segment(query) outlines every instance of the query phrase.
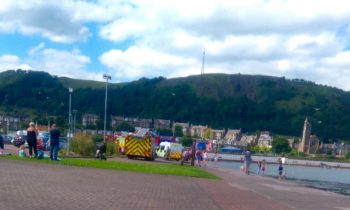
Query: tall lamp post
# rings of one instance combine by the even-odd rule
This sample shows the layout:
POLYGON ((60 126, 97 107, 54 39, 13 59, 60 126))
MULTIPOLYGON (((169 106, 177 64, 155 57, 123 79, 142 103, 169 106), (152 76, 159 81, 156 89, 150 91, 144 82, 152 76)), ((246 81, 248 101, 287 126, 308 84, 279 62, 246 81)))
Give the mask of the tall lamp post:
POLYGON ((106 83, 105 96, 105 107, 104 122, 104 133, 103 140, 105 143, 106 139, 106 127, 107 111, 107 101, 108 93, 107 95, 108 91, 107 92, 108 88, 108 80, 111 80, 112 79, 111 75, 103 74, 103 79, 106 79, 106 83))
POLYGON ((67 151, 67 155, 69 155, 70 146, 70 142, 72 133, 72 122, 71 124, 72 119, 71 106, 71 97, 73 92, 73 88, 69 88, 69 123, 68 136, 67 140, 68 138, 67 151))
POLYGON ((73 134, 75 134, 76 126, 76 115, 78 111, 79 110, 74 109, 73 112, 73 134))

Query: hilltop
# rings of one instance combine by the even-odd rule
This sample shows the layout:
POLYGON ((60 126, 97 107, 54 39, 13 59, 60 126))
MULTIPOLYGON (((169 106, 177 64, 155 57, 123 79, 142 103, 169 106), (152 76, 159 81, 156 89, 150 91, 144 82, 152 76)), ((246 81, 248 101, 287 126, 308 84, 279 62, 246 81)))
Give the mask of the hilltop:
MULTIPOLYGON (((132 82, 120 84, 110 84, 108 105, 109 109, 109 114, 133 117, 170 119, 175 121, 209 125, 214 128, 240 128, 244 131, 268 130, 275 133, 300 136, 306 115, 312 123, 312 133, 316 133, 324 141, 331 139, 350 139, 348 115, 350 117, 350 93, 339 89, 320 85, 305 80, 289 80, 282 77, 276 77, 256 75, 229 74, 206 74, 180 78, 168 79, 160 77, 151 79, 143 78, 132 82)), ((1 112, 12 113, 20 116, 31 114, 41 117, 45 114, 66 116, 68 108, 68 87, 73 87, 72 107, 81 113, 94 113, 103 116, 105 82, 70 79, 53 76, 45 72, 16 70, 0 73, 0 94, 2 98, 0 105, 1 112)))

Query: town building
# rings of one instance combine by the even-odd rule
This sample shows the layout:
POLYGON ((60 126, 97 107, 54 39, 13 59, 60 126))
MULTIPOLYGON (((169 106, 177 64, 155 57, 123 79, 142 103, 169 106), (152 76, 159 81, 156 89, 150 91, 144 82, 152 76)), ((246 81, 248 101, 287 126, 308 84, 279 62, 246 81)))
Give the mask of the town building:
POLYGON ((150 128, 152 122, 151 119, 134 118, 128 117, 116 116, 112 116, 111 119, 111 123, 112 127, 118 126, 119 125, 123 123, 127 123, 135 127, 148 128, 150 128))
POLYGON ((241 129, 228 129, 224 138, 226 142, 226 144, 232 144, 237 141, 241 141, 240 140, 242 136, 241 129))
POLYGON ((259 146, 263 146, 269 148, 273 147, 272 146, 272 142, 273 138, 271 137, 269 132, 267 131, 262 131, 261 130, 260 135, 258 139, 258 144, 259 146))
POLYGON ((216 129, 212 129, 211 132, 211 139, 220 140, 218 139, 223 139, 225 135, 225 129, 220 130, 216 129))
POLYGON ((83 126, 96 125, 96 123, 99 119, 99 116, 95 114, 83 114, 82 119, 82 124, 83 126))
POLYGON ((171 122, 170 120, 162 119, 154 119, 154 128, 157 129, 170 129, 171 127, 171 122))
POLYGON ((7 130, 5 131, 14 130, 19 130, 20 127, 19 122, 20 124, 20 119, 16 117, 6 116, 0 115, 0 127, 3 131, 7 130))
POLYGON ((239 147, 245 147, 249 144, 252 145, 256 144, 257 136, 255 135, 247 135, 243 134, 240 139, 239 141, 234 141, 233 145, 239 147))
POLYGON ((173 125, 173 134, 175 131, 175 127, 177 126, 181 126, 183 135, 186 136, 190 136, 191 134, 190 129, 190 125, 191 124, 187 123, 174 122, 173 125))
POLYGON ((302 139, 300 143, 299 144, 298 151, 301 152, 308 154, 312 154, 319 150, 319 140, 316 135, 311 135, 311 124, 309 123, 307 117, 304 122, 303 132, 302 135, 302 139))
POLYGON ((198 125, 193 125, 193 127, 192 125, 190 129, 191 131, 191 136, 195 137, 196 136, 201 138, 205 138, 204 137, 205 132, 208 128, 207 124, 206 126, 198 125))

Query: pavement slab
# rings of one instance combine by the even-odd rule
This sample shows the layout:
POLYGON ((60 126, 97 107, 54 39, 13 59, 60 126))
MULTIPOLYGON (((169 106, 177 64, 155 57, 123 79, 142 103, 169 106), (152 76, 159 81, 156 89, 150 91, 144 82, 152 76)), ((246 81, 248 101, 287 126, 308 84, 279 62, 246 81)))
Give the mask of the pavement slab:
POLYGON ((294 209, 309 210, 350 210, 350 197, 315 189, 304 187, 292 182, 255 175, 246 175, 239 171, 209 166, 204 169, 222 178, 221 180, 213 180, 197 178, 138 173, 121 171, 87 168, 13 160, 0 158, 0 209, 36 209, 146 209, 167 209, 186 210, 190 209, 211 210, 221 209, 236 210, 290 210, 294 209))

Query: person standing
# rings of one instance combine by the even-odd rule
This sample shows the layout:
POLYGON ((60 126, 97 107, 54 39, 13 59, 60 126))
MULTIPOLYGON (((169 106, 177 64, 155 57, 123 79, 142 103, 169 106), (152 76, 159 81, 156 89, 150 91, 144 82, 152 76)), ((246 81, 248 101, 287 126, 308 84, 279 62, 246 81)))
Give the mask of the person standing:
POLYGON ((1 134, 0 132, 0 155, 4 154, 3 153, 4 147, 4 140, 2 135, 1 134))
POLYGON ((32 158, 33 152, 34 149, 34 156, 37 157, 37 130, 35 126, 34 122, 30 122, 29 125, 29 127, 27 129, 27 141, 29 149, 29 157, 32 158))
POLYGON ((279 174, 278 179, 285 179, 286 175, 282 162, 281 160, 279 163, 278 172, 278 176, 279 174))
POLYGON ((58 157, 59 143, 60 132, 57 128, 55 123, 54 122, 51 126, 50 135, 50 160, 53 160, 58 161, 58 157))
POLYGON ((260 174, 262 167, 262 162, 260 161, 258 161, 257 166, 257 175, 261 175, 260 174))
POLYGON ((203 163, 204 167, 206 167, 208 163, 209 158, 208 160, 208 154, 206 150, 203 152, 203 163))
POLYGON ((217 167, 218 157, 217 153, 215 153, 214 156, 214 167, 217 167))
POLYGON ((244 157, 244 170, 245 174, 249 175, 250 173, 250 165, 252 160, 251 156, 251 152, 247 150, 246 152, 245 150, 244 157))
POLYGON ((262 166, 261 171, 262 169, 262 175, 264 175, 266 170, 266 162, 264 158, 262 161, 262 166))
POLYGON ((202 159, 203 161, 202 154, 201 150, 198 149, 195 154, 197 161, 197 166, 201 167, 202 159))

